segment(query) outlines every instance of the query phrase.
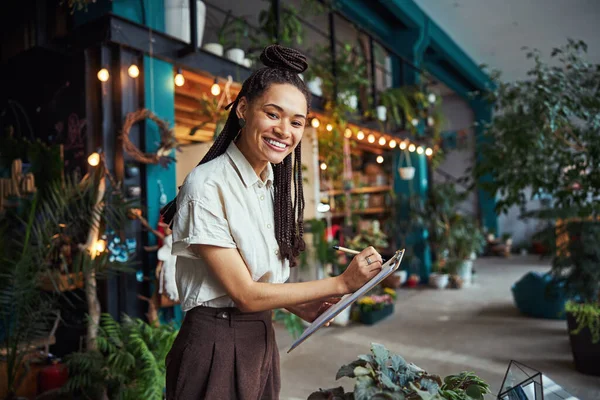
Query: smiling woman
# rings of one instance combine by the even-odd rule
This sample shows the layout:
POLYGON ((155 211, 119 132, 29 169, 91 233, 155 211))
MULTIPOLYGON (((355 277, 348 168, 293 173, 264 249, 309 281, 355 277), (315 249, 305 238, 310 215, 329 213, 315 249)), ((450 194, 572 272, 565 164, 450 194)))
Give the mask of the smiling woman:
POLYGON ((285 284, 300 252, 304 250, 303 229, 304 202, 302 184, 300 145, 309 110, 309 94, 298 74, 307 69, 305 57, 295 50, 273 45, 263 51, 261 58, 265 66, 252 74, 244 83, 231 109, 223 130, 203 160, 186 178, 176 200, 165 207, 163 217, 173 228, 173 254, 177 256, 176 279, 182 308, 186 315, 179 334, 167 358, 167 399, 225 398, 230 399, 277 399, 279 395, 279 356, 271 322, 271 310, 284 307, 310 323, 342 296, 360 287, 381 269, 381 258, 371 246, 358 254, 342 275, 317 281, 285 284), (292 202, 292 180, 295 197, 292 202))

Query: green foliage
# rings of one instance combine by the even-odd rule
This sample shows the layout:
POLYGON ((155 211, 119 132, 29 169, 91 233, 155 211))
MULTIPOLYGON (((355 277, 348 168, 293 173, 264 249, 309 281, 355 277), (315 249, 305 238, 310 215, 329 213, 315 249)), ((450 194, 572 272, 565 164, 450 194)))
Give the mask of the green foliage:
POLYGON ((249 36, 249 30, 247 21, 244 18, 232 16, 231 10, 227 12, 227 13, 221 25, 217 31, 217 37, 218 43, 222 45, 225 50, 232 48, 240 48, 242 43, 242 39, 249 36))
POLYGON ((577 303, 573 301, 568 301, 565 307, 566 312, 573 314, 576 320, 577 326, 571 333, 575 335, 579 334, 582 329, 588 328, 591 334, 592 339, 592 343, 596 343, 600 342, 600 303, 592 304, 585 304, 577 303))
POLYGON ((342 366, 336 375, 336 379, 347 377, 356 379, 353 393, 344 393, 342 386, 334 389, 320 390, 310 395, 309 400, 346 399, 366 400, 379 399, 401 400, 408 399, 419 399, 428 400, 432 399, 465 400, 483 400, 483 395, 490 392, 489 387, 485 382, 472 373, 466 372, 446 377, 443 383, 439 376, 430 374, 413 364, 405 361, 402 357, 390 353, 383 345, 372 343, 370 355, 360 355, 358 359, 349 364, 342 366))
POLYGON ((300 336, 304 330, 304 326, 301 318, 294 314, 285 310, 281 309, 275 309, 274 312, 274 320, 278 322, 282 322, 287 331, 291 335, 294 340, 300 336))
POLYGON ((74 353, 65 358, 69 371, 69 380, 63 389, 63 393, 84 394, 93 400, 100 397, 105 388, 110 399, 162 399, 165 385, 166 368, 165 359, 177 335, 176 329, 171 325, 152 326, 139 319, 132 319, 124 314, 120 324, 108 314, 102 314, 97 341, 99 350, 90 352, 74 353))

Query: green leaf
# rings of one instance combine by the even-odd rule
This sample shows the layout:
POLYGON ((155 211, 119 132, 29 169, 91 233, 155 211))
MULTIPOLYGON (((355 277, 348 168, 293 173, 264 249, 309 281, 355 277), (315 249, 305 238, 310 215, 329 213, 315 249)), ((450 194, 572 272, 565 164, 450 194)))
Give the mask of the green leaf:
POLYGON ((379 373, 379 378, 382 384, 388 389, 395 391, 400 389, 400 387, 393 382, 390 378, 389 376, 384 373, 379 373))
POLYGON ((336 380, 340 379, 342 377, 348 377, 353 378, 355 377, 354 373, 354 369, 359 366, 363 367, 367 364, 362 360, 356 360, 352 362, 352 363, 344 365, 339 369, 336 375, 336 380))
POLYGON ((481 389, 478 385, 473 384, 473 385, 468 386, 465 391, 468 396, 476 400, 483 399, 483 393, 481 389))
POLYGON ((365 375, 369 375, 372 373, 372 369, 365 368, 365 367, 358 366, 354 368, 353 373, 355 377, 359 377, 365 375))
POLYGON ((389 357, 389 351, 383 345, 376 343, 372 343, 371 346, 371 350, 375 359, 375 360, 380 366, 384 366, 387 361, 388 361, 389 357))

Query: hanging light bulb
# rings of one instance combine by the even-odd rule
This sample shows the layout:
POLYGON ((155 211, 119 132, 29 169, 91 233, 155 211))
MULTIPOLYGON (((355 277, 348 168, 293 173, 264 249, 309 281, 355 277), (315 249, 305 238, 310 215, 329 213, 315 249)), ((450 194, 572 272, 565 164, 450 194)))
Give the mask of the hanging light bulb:
POLYGON ((106 249, 106 241, 102 240, 98 240, 94 245, 94 249, 97 255, 105 251, 106 249))
POLYGON ((410 144, 408 147, 408 149, 410 152, 414 152, 416 148, 416 147, 414 144, 410 144))
POLYGON ((135 64, 131 64, 128 69, 128 75, 132 78, 136 78, 139 76, 140 72, 140 71, 137 65, 135 64))
POLYGON ((358 131, 357 135, 357 139, 359 140, 363 140, 365 136, 364 132, 362 131, 358 131))
POLYGON ((403 140, 400 144, 400 146, 399 146, 401 150, 403 150, 407 148, 407 143, 404 141, 403 140))
POLYGON ((377 163, 381 164, 381 162, 382 164, 384 160, 383 156, 379 155, 376 159, 377 163))
POLYGON ((380 137, 379 142, 378 141, 379 145, 383 146, 385 145, 387 141, 386 141, 385 137, 380 137))
POLYGON ((320 122, 317 117, 313 118, 311 122, 311 126, 316 129, 317 128, 320 126, 320 122))
POLYGON ((394 148, 396 147, 397 143, 396 141, 392 139, 389 143, 389 147, 393 149, 394 148))
POLYGON ((425 151, 425 153, 427 156, 431 156, 433 154, 433 150, 431 148, 427 148, 425 151))
POLYGON ((430 126, 430 127, 434 125, 435 121, 433 117, 429 116, 427 119, 428 126, 430 126))
POLYGON ((324 162, 323 161, 320 165, 320 169, 324 171, 327 169, 327 164, 324 162))
POLYGON ((105 68, 103 68, 99 70, 97 74, 98 79, 102 82, 107 82, 110 76, 109 71, 105 68))
POLYGON ((351 138, 352 136, 352 132, 350 128, 346 128, 344 134, 345 137, 347 138, 351 138))
POLYGON ((333 126, 331 124, 327 124, 326 126, 326 130, 330 132, 333 130, 333 126))
POLYGON ((180 68, 174 78, 175 85, 179 86, 180 87, 184 85, 185 81, 185 79, 180 68))
POLYGON ((418 154, 423 154, 424 150, 422 146, 418 146, 420 147, 416 147, 418 148, 416 149, 418 154))
POLYGON ((99 153, 95 152, 91 154, 90 155, 87 160, 89 165, 94 167, 98 165, 99 165, 100 160, 100 156, 99 153))
POLYGON ((368 138, 368 142, 370 143, 374 143, 375 141, 375 136, 373 134, 369 134, 368 138))
POLYGON ((211 87, 210 90, 210 91, 213 96, 217 96, 221 93, 221 89, 218 83, 218 81, 216 77, 215 76, 214 82, 211 87))
POLYGON ((411 122, 414 127, 415 125, 415 127, 419 124, 419 120, 417 118, 413 118, 411 122))
POLYGON ((432 104, 436 102, 436 95, 434 93, 430 93, 428 96, 428 102, 432 104))

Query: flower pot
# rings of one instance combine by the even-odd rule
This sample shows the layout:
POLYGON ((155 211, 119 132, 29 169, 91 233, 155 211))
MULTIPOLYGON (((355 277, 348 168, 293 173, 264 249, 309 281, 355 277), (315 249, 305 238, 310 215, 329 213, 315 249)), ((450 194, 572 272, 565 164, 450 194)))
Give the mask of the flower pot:
POLYGON ((244 50, 237 48, 233 48, 228 50, 225 52, 225 57, 230 60, 234 62, 239 64, 243 64, 245 56, 245 54, 244 50))
POLYGON ((415 168, 413 167, 399 167, 398 170, 401 179, 406 180, 410 180, 414 178, 415 172, 415 168))
MULTIPOLYGON (((191 42, 189 0, 164 0, 165 29, 166 33, 183 41, 189 43, 191 42)), ((198 46, 201 46, 203 38, 206 15, 206 5, 201 1, 197 0, 197 13, 196 17, 197 23, 197 40, 198 46)))
POLYGON ((311 93, 317 96, 321 96, 323 95, 322 88, 322 79, 319 77, 315 77, 315 78, 305 84, 311 93))
POLYGON ((381 105, 380 105, 376 107, 376 111, 377 117, 380 121, 386 121, 387 117, 387 110, 385 106, 381 105))
POLYGON ((429 277, 429 281, 430 285, 438 289, 443 289, 447 287, 449 282, 449 274, 430 273, 429 277))
POLYGON ((572 313, 567 313, 567 324, 570 338, 570 342, 575 364, 576 370, 582 373, 596 376, 600 376, 600 342, 596 343, 592 343, 592 336, 588 327, 586 327, 577 334, 570 333, 577 328, 577 323, 575 317, 572 313))
POLYGON ((418 286, 420 279, 418 275, 411 275, 407 280, 407 287, 412 288, 414 288, 418 286))
POLYGON ((221 44, 217 43, 208 43, 202 46, 202 48, 206 51, 221 57, 223 56, 223 47, 221 44))
POLYGON ((467 287, 471 285, 472 281, 473 261, 471 260, 464 260, 458 265, 457 270, 457 275, 461 278, 463 287, 467 287))
POLYGON ((367 325, 372 325, 384 319, 390 315, 394 313, 394 304, 386 304, 382 309, 366 312, 360 311, 360 322, 367 325))
POLYGON ((351 311, 351 307, 347 307, 335 317, 332 323, 335 325, 340 326, 346 326, 350 323, 351 311))
POLYGON ((252 60, 248 58, 244 58, 242 64, 244 66, 247 68, 251 68, 252 66, 252 60))

